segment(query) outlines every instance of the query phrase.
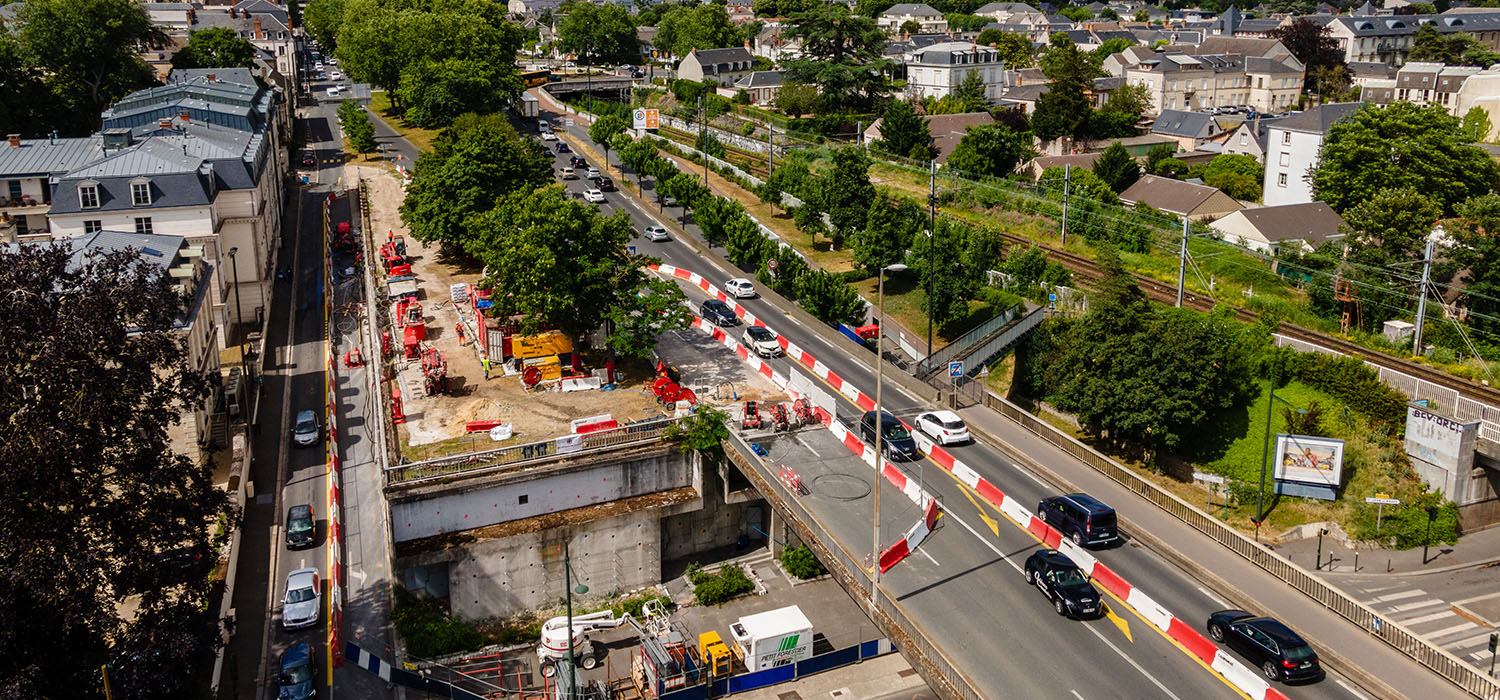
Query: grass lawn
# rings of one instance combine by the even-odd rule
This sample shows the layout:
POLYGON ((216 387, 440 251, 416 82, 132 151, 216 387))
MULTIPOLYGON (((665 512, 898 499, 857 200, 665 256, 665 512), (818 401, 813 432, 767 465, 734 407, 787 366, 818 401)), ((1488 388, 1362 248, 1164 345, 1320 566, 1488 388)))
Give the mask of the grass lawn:
POLYGON ((388 94, 384 91, 372 91, 370 109, 401 135, 417 146, 420 151, 426 152, 432 150, 432 143, 441 130, 427 129, 408 124, 399 114, 394 111, 388 94))

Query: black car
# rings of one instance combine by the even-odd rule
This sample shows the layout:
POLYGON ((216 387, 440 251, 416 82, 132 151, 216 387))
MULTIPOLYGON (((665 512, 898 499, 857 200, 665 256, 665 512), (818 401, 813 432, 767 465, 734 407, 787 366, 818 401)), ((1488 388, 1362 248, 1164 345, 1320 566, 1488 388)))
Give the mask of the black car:
POLYGON ((1057 529, 1076 544, 1091 548, 1114 543, 1119 540, 1116 513, 1111 507, 1087 494, 1077 493, 1043 499, 1038 506, 1037 512, 1040 519, 1057 529))
POLYGON ((1267 679, 1273 681, 1318 681, 1326 675, 1319 663, 1317 654, 1306 641, 1284 624, 1274 619, 1255 616, 1242 610, 1224 610, 1210 614, 1207 626, 1209 636, 1216 642, 1223 643, 1254 665, 1258 665, 1267 679))
POLYGON ((558 141, 556 147, 556 152, 560 154, 563 153, 571 153, 571 150, 569 146, 566 142, 558 141))
POLYGON ((317 664, 312 646, 305 642, 300 642, 293 645, 281 654, 277 679, 278 691, 277 700, 308 700, 317 696, 317 664))
POLYGON ((614 192, 618 190, 610 177, 601 177, 598 182, 598 188, 603 192, 614 192))
POLYGON ((286 529, 286 542, 288 549, 296 550, 314 546, 316 538, 316 526, 311 505, 293 505, 288 511, 286 529))
POLYGON ((701 306, 699 312, 704 319, 723 327, 730 327, 740 324, 739 319, 725 302, 716 299, 712 299, 704 302, 701 306))
MULTIPOLYGON (((919 459, 921 455, 909 430, 898 418, 887 412, 881 411, 881 451, 887 460, 912 460, 919 459)), ((874 411, 870 411, 861 416, 860 429, 862 439, 869 444, 874 445, 876 419, 874 411)))
POLYGON ((1057 613, 1075 619, 1097 618, 1105 613, 1100 595, 1090 582, 1088 576, 1065 555, 1056 550, 1047 549, 1035 552, 1027 559, 1024 570, 1027 583, 1037 587, 1052 603, 1057 613))
POLYGON ((575 168, 582 167, 587 167, 587 161, 581 157, 575 155, 570 157, 570 166, 575 168))

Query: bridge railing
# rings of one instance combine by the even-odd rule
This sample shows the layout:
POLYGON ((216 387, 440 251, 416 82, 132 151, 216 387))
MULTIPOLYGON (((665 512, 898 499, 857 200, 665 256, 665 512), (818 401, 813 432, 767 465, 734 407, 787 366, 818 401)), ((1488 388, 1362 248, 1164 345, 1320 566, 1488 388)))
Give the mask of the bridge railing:
POLYGON ((512 470, 626 445, 659 441, 664 438, 667 427, 676 422, 674 418, 659 418, 621 426, 613 429, 580 435, 570 435, 523 444, 444 457, 413 463, 389 465, 384 471, 386 485, 392 485, 492 470, 512 470))

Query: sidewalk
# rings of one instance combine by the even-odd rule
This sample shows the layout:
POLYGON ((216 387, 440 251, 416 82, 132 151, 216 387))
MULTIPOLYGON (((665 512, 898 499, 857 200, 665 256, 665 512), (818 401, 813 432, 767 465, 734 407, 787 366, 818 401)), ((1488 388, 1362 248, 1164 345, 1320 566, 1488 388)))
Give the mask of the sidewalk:
MULTIPOLYGON (((1388 573, 1392 575, 1426 575, 1446 573, 1500 562, 1500 527, 1492 527, 1472 534, 1462 536, 1457 545, 1435 542, 1428 548, 1427 561, 1423 562, 1423 550, 1420 546, 1406 550, 1383 549, 1359 550, 1359 573, 1388 573)), ((1325 536, 1321 548, 1321 570, 1334 574, 1355 573, 1355 551, 1325 536)), ((1276 551, 1300 565, 1311 568, 1319 551, 1318 538, 1312 537, 1275 546, 1276 551)))
MULTIPOLYGON (((1383 697, 1436 698, 1469 698, 1468 694, 1395 649, 1374 638, 1330 610, 1152 504, 1134 496, 1133 492, 983 405, 960 409, 960 415, 980 438, 993 443, 1023 465, 1062 488, 1084 491, 1114 505, 1128 532, 1144 544, 1188 570, 1234 604, 1252 612, 1269 613, 1294 623, 1331 665, 1383 697)), ((1161 603, 1170 609, 1172 601, 1166 600, 1161 603)))

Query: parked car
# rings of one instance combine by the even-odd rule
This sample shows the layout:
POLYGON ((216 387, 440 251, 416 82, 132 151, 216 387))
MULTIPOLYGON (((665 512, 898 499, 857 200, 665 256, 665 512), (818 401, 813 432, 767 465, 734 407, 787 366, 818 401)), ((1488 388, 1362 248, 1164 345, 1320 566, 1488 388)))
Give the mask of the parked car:
POLYGON ((602 173, 595 167, 591 166, 587 168, 586 178, 590 180, 597 180, 602 177, 602 173))
POLYGON ((584 193, 584 199, 589 202, 598 204, 606 202, 606 199, 602 191, 595 189, 587 189, 584 193))
POLYGON ((292 506, 288 511, 285 538, 288 549, 296 550, 313 546, 316 541, 316 526, 315 519, 311 505, 302 504, 292 506))
POLYGON ((618 191, 611 178, 607 177, 602 177, 598 179, 598 188, 604 192, 611 192, 618 191))
POLYGON ((739 324, 740 320, 725 302, 715 299, 711 299, 704 302, 700 307, 699 313, 704 319, 723 327, 731 327, 739 324))
POLYGON ((733 278, 724 282, 724 288, 726 292, 738 298, 754 298, 757 294, 753 282, 745 278, 733 278))
POLYGON ((299 446, 310 446, 316 444, 321 439, 321 429, 319 420, 313 410, 303 410, 298 413, 294 422, 292 433, 294 443, 299 446))
POLYGON ((339 95, 342 91, 342 85, 334 85, 328 88, 327 93, 329 97, 335 97, 339 95))
POLYGON ((1267 679, 1273 681, 1316 681, 1325 678, 1325 672, 1321 667, 1316 653, 1308 643, 1283 623, 1272 618, 1258 617, 1242 610, 1223 610, 1211 614, 1207 624, 1209 635, 1215 642, 1223 643, 1260 669, 1267 679))
POLYGON ((569 145, 565 142, 559 141, 556 145, 556 153, 560 154, 565 153, 571 153, 571 149, 569 145))
POLYGON ((915 421, 917 428, 934 439, 939 445, 960 444, 970 441, 971 437, 965 423, 956 413, 946 410, 942 410, 920 414, 916 417, 915 421))
POLYGON ((1049 549, 1036 551, 1026 560, 1024 571, 1027 583, 1036 586, 1052 603, 1057 613, 1076 619, 1096 618, 1103 614, 1102 598, 1090 582, 1088 576, 1065 555, 1056 550, 1049 549))
MULTIPOLYGON (((914 440, 906 426, 896 416, 881 410, 881 450, 885 458, 890 461, 919 459, 921 455, 914 440)), ((862 439, 873 446, 875 439, 876 411, 869 411, 862 416, 860 423, 860 431, 862 439)))
POLYGON ((309 700, 317 696, 316 677, 318 673, 314 648, 306 642, 298 642, 281 653, 277 678, 278 692, 276 697, 280 700, 309 700))
POLYGON ((743 332, 741 340, 742 344, 751 349, 759 356, 766 358, 780 356, 784 352, 778 340, 778 336, 771 330, 763 326, 750 326, 743 332))
POLYGON ((660 242, 670 240, 667 230, 663 227, 654 225, 643 228, 643 236, 651 241, 660 242))
POLYGON ((1078 545, 1091 548, 1115 542, 1119 540, 1116 513, 1112 508, 1088 494, 1076 493, 1043 499, 1037 507, 1038 517, 1059 531, 1078 545))
POLYGON ((537 121, 537 125, 539 130, 547 131, 551 129, 551 126, 548 120, 544 118, 539 118, 537 121))
POLYGON ((559 178, 563 180, 578 180, 576 172, 573 167, 565 167, 560 169, 559 174, 559 178))
POLYGON ((284 629, 291 630, 315 626, 319 621, 321 606, 321 585, 317 569, 309 567, 295 570, 287 575, 285 591, 282 604, 282 625, 284 629))
POLYGON ((314 153, 310 151, 304 151, 301 160, 303 166, 307 166, 310 167, 316 165, 316 158, 314 153))

